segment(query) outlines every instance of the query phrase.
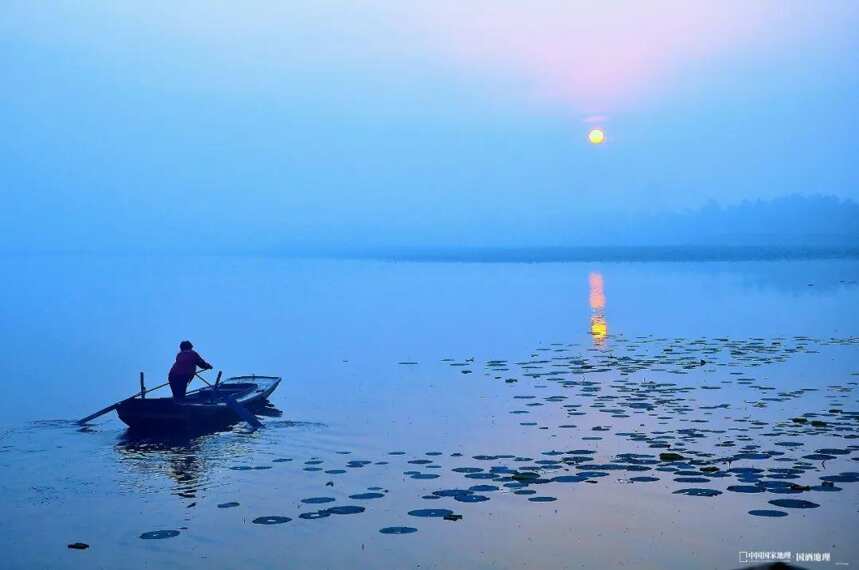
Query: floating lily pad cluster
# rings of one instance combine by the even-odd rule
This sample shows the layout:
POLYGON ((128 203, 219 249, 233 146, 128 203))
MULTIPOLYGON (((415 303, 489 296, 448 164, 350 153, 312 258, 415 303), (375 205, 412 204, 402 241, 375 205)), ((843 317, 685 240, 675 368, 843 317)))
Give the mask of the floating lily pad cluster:
MULTIPOLYGON (((749 516, 781 519, 797 508, 809 513, 822 505, 819 498, 859 481, 859 470, 844 467, 859 459, 859 411, 855 411, 857 381, 785 390, 760 373, 765 365, 777 364, 827 345, 858 345, 859 338, 821 339, 800 336, 788 338, 714 339, 659 338, 649 337, 611 337, 608 346, 584 348, 560 343, 540 346, 526 360, 443 359, 444 364, 469 375, 458 382, 492 381, 509 393, 510 421, 552 447, 531 455, 510 450, 464 456, 461 452, 392 450, 381 457, 332 461, 327 458, 276 458, 271 463, 293 465, 317 477, 345 477, 358 469, 397 469, 404 479, 400 492, 413 492, 420 500, 446 508, 413 508, 393 523, 424 519, 458 522, 465 510, 499 498, 539 508, 564 508, 564 490, 601 484, 648 485, 682 501, 716 501, 726 494, 747 496, 749 516), (780 413, 787 403, 797 409, 808 398, 817 403, 802 414, 780 413), (447 489, 433 483, 442 477, 459 482, 447 489), (619 446, 599 444, 609 437, 628 451, 612 453, 619 446), (732 395, 720 397, 729 387, 732 395)), ((350 501, 367 505, 334 505, 335 497, 321 496, 301 499, 301 506, 320 506, 297 514, 301 521, 362 513, 389 493, 378 487, 346 493, 350 501)), ((386 526, 377 531, 387 536, 418 533, 417 526, 386 526)), ((283 524, 293 519, 281 515, 258 517, 251 522, 262 525, 283 524)), ((230 469, 249 472, 267 469, 272 465, 236 465, 230 469)), ((217 505, 225 510, 240 505, 234 501, 217 505)), ((421 365, 410 359, 399 364, 410 367, 421 365)))

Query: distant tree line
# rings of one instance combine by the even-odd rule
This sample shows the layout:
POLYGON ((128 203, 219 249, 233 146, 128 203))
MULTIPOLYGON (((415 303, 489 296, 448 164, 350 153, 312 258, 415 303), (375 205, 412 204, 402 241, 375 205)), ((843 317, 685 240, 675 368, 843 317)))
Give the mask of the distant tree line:
POLYGON ((818 195, 814 196, 793 195, 769 200, 746 201, 724 207, 713 200, 700 209, 674 213, 633 216, 607 223, 595 234, 592 228, 587 228, 587 236, 580 232, 573 238, 576 242, 592 245, 730 245, 821 246, 844 245, 859 246, 859 203, 830 196, 818 195))

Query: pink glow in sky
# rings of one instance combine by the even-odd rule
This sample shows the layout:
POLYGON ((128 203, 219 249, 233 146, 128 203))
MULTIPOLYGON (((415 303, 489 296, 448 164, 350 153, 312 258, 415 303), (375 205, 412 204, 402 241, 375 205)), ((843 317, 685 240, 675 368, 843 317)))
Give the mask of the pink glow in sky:
MULTIPOLYGON (((821 45, 849 52, 848 40, 857 21, 857 10, 848 2, 794 2, 783 0, 592 0, 435 0, 431 1, 369 0, 353 3, 334 0, 294 3, 252 0, 240 4, 191 0, 179 4, 163 2, 161 10, 142 4, 99 4, 88 13, 42 9, 27 16, 36 24, 29 33, 48 41, 82 45, 86 51, 100 50, 105 58, 115 57, 120 45, 141 61, 138 45, 181 46, 181 55, 194 63, 176 73, 185 80, 233 91, 282 88, 282 84, 295 85, 293 72, 300 71, 315 77, 362 77, 377 96, 390 91, 437 93, 444 83, 465 86, 480 97, 556 105, 577 116, 607 115, 642 107, 679 87, 697 83, 753 61, 769 67, 814 55, 821 45)), ((157 74, 180 58, 173 55, 158 66, 157 74)), ((158 85, 170 77, 157 77, 158 85)))
POLYGON ((526 2, 507 2, 495 0, 473 0, 468 2, 444 1, 411 8, 402 17, 420 23, 421 30, 437 50, 453 60, 482 72, 517 76, 529 94, 540 99, 553 99, 569 104, 582 113, 596 113, 628 106, 659 91, 687 69, 715 64, 722 58, 755 57, 808 37, 810 32, 817 30, 827 8, 816 4, 800 5, 782 2, 741 2, 725 1, 710 3, 693 1, 647 2, 638 1, 580 2, 541 0, 526 2))

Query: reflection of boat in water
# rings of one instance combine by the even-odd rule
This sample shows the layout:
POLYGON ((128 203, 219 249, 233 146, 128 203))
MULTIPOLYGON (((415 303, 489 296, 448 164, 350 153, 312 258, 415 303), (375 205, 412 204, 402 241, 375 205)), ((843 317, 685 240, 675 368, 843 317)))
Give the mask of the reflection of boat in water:
POLYGON ((184 432, 207 431, 223 426, 228 426, 242 419, 237 413, 235 404, 253 412, 265 412, 267 399, 278 386, 282 378, 267 376, 242 376, 230 378, 217 384, 188 393, 184 401, 176 401, 172 398, 134 398, 123 401, 116 409, 121 420, 134 430, 141 431, 180 431, 184 432))
POLYGON ((138 471, 149 474, 158 473, 165 474, 175 482, 174 494, 187 498, 194 498, 199 490, 207 485, 208 474, 205 446, 205 436, 195 436, 181 435, 154 438, 140 436, 129 430, 115 446, 122 460, 138 471))
MULTIPOLYGON (((173 481, 172 494, 189 499, 196 498, 213 484, 211 476, 214 466, 228 464, 250 453, 256 438, 231 437, 231 427, 234 423, 209 426, 207 430, 200 426, 178 431, 145 431, 129 429, 120 436, 115 447, 121 462, 133 472, 146 477, 135 476, 133 485, 139 491, 152 485, 156 490, 159 486, 151 475, 162 475, 173 481)), ((281 417, 283 412, 266 401, 253 409, 256 416, 281 417)))

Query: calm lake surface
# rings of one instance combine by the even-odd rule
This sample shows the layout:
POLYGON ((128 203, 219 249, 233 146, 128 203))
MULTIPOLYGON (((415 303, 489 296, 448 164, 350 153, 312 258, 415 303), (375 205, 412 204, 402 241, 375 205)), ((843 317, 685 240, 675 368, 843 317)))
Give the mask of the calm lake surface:
POLYGON ((0 257, 0 374, 6 387, 0 406, 0 539, 6 568, 614 568, 735 568, 740 551, 828 552, 832 561, 805 564, 814 568, 859 563, 859 404, 859 259, 679 262, 437 263, 232 257, 0 257), (254 373, 284 376, 264 429, 250 434, 241 425, 225 432, 167 440, 132 436, 112 413, 82 430, 72 421, 137 391, 140 370, 151 387, 162 382, 184 337, 227 376, 254 373), (91 545, 88 550, 69 550, 74 541, 91 545))

